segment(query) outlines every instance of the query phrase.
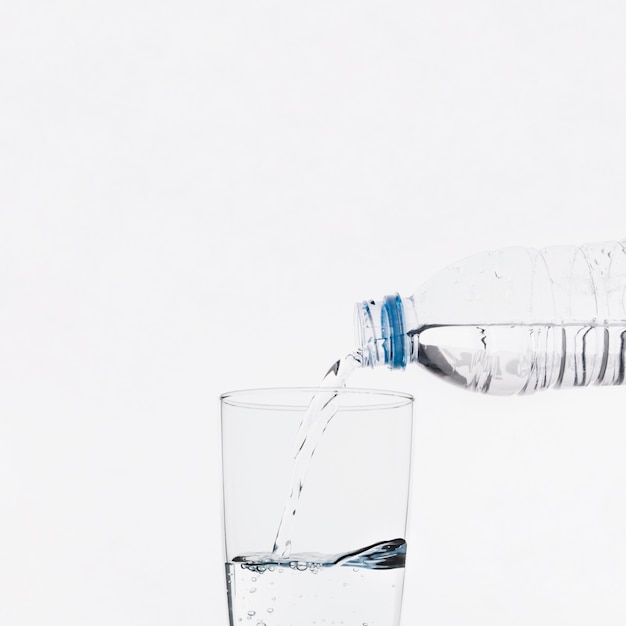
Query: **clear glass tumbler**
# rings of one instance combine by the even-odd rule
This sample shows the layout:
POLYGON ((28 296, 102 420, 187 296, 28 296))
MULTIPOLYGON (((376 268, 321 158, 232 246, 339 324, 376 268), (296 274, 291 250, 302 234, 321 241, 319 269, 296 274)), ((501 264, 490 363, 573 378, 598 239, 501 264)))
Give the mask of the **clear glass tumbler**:
POLYGON ((238 391, 221 396, 226 580, 231 626, 250 624, 257 626, 320 626, 334 624, 348 626, 399 626, 404 574, 412 434, 412 397, 403 393, 354 389, 285 388, 238 391), (332 404, 332 417, 327 424, 307 416, 304 433, 299 428, 316 393, 318 405, 332 404))

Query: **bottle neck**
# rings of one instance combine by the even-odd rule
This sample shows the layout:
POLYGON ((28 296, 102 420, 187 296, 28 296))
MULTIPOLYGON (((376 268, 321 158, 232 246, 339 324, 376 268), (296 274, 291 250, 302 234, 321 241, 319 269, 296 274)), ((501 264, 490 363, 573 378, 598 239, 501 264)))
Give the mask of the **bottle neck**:
POLYGON ((408 333, 414 326, 410 319, 414 316, 413 300, 409 298, 401 298, 399 294, 392 294, 378 300, 367 300, 356 304, 355 309, 355 324, 357 335, 357 345, 362 355, 362 366, 373 367, 386 364, 390 369, 404 369, 409 361, 411 352, 411 338, 408 333))

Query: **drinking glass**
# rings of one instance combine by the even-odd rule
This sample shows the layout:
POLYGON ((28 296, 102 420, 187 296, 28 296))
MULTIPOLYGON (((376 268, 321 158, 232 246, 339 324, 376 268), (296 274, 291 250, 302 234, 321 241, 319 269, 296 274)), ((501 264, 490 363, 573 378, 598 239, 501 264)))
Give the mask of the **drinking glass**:
POLYGON ((406 535, 412 435, 412 396, 403 393, 347 388, 284 388, 235 391, 221 396, 224 533, 227 593, 231 626, 321 626, 334 624, 348 626, 399 626, 406 551, 406 535), (318 407, 325 407, 326 415, 305 417, 313 399, 318 407))

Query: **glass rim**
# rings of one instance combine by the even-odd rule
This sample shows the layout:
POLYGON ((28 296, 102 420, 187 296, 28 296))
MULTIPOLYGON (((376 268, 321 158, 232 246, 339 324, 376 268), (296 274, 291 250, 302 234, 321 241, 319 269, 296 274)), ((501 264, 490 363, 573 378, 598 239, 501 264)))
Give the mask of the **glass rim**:
POLYGON ((266 402, 258 399, 258 395, 305 393, 311 395, 322 392, 336 393, 347 396, 357 397, 378 396, 383 401, 370 404, 363 402, 345 407, 350 410, 376 410, 396 408, 412 405, 415 400, 414 396, 405 392, 368 388, 340 387, 331 386, 327 387, 295 386, 297 387, 272 387, 252 388, 228 391, 220 395, 219 399, 222 406, 226 405, 236 407, 262 410, 263 409, 305 410, 309 402, 299 405, 278 401, 272 396, 266 402), (245 400, 246 395, 254 398, 245 400))

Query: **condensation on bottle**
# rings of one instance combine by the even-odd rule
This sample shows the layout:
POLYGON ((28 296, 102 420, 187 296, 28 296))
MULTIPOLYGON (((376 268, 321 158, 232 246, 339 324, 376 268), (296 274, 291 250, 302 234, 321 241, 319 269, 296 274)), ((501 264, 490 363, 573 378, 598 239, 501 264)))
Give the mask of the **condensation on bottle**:
POLYGON ((419 365, 451 382, 473 391, 499 395, 523 394, 550 388, 624 384, 626 364, 626 240, 576 246, 558 246, 539 249, 517 247, 497 250, 470 257, 444 269, 407 297, 394 294, 378 300, 367 300, 357 304, 355 310, 358 348, 363 366, 385 366, 400 370, 412 364, 419 365))

